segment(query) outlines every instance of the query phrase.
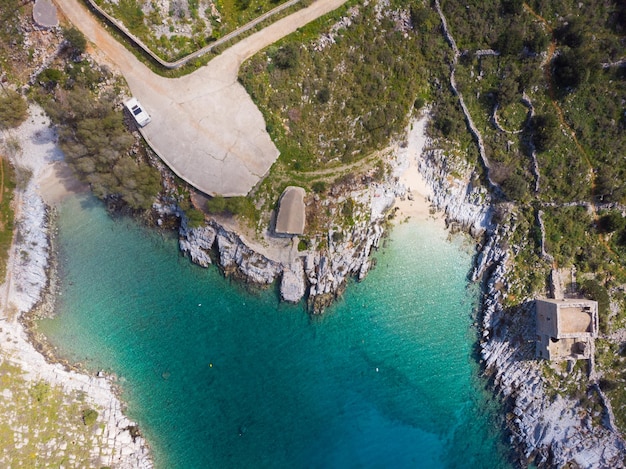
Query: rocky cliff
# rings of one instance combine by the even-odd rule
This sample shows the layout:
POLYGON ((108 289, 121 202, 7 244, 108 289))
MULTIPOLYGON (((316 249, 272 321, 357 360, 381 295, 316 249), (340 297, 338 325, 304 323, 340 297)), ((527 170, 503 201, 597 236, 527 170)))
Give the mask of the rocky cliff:
MULTIPOLYGON (((364 278, 370 267, 370 255, 373 249, 378 247, 384 231, 383 227, 384 217, 382 211, 372 218, 366 217, 369 221, 357 223, 349 230, 341 231, 330 231, 325 240, 329 248, 322 250, 313 250, 295 254, 287 261, 272 260, 256 251, 250 246, 236 233, 225 228, 214 220, 198 228, 189 228, 185 220, 181 224, 179 240, 180 249, 194 262, 205 267, 209 266, 214 259, 226 276, 231 276, 257 286, 268 286, 280 278, 280 286, 281 298, 285 301, 297 303, 306 297, 311 312, 320 313, 340 295, 349 277, 364 278)), ((353 195, 365 201, 369 201, 373 197, 369 189, 353 195)), ((393 197, 386 199, 389 204, 393 203, 393 197)))

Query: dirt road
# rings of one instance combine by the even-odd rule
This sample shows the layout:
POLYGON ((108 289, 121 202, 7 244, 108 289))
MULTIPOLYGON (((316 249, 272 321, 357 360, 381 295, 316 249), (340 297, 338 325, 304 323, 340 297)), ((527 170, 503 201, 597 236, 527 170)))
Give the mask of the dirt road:
POLYGON ((170 79, 157 76, 122 45, 118 43, 78 0, 55 0, 64 16, 88 38, 103 55, 105 60, 124 75, 132 93, 151 115, 153 121, 141 131, 149 144, 177 175, 205 193, 228 196, 245 195, 267 172, 278 156, 278 151, 266 131, 263 117, 244 89, 237 81, 237 74, 242 62, 260 50, 317 18, 341 6, 347 0, 316 0, 312 5, 278 21, 239 42, 211 61, 208 65, 185 77, 170 79))

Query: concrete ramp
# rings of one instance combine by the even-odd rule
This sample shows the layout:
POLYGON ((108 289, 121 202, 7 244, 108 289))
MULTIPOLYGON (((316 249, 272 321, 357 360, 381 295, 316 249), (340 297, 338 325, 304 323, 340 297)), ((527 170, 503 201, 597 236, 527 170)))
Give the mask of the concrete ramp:
POLYGON ((262 30, 242 40, 192 74, 176 79, 168 79, 156 75, 115 39, 92 16, 78 0, 55 0, 65 15, 92 42, 106 55, 106 59, 124 75, 132 93, 141 103, 153 120, 141 130, 146 140, 163 161, 181 178, 206 194, 229 196, 246 195, 267 173, 279 154, 265 129, 266 125, 260 112, 237 79, 238 70, 245 59, 318 17, 339 7, 347 0, 317 0, 311 5, 270 25, 262 30))

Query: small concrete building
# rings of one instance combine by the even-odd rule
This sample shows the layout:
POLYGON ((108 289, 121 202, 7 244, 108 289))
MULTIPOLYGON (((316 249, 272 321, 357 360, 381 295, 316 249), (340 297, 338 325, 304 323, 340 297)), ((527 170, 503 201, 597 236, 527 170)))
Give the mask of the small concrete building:
POLYGON ((596 301, 584 299, 535 299, 538 341, 536 352, 538 357, 550 360, 563 360, 590 359, 593 353, 593 342, 598 334, 598 306, 596 301))
POLYGON ((36 0, 33 9, 33 18, 35 22, 39 27, 47 29, 57 27, 59 23, 56 6, 52 4, 52 0, 36 0))
POLYGON ((302 187, 288 186, 281 196, 279 203, 279 210, 276 220, 275 233, 281 235, 302 235, 304 232, 306 215, 304 199, 306 192, 302 187))

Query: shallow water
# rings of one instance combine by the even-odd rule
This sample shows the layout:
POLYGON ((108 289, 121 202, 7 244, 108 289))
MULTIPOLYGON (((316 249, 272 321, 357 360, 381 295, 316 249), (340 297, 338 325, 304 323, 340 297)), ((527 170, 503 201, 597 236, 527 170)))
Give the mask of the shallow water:
POLYGON ((111 220, 98 202, 88 198, 71 198, 61 207, 59 225, 62 291, 57 303, 58 318, 40 322, 41 328, 65 356, 94 370, 107 369, 119 375, 130 417, 137 420, 152 447, 158 468, 253 467, 434 467, 510 468, 497 410, 478 375, 479 369, 472 355, 475 333, 470 326, 479 290, 466 284, 472 253, 461 237, 450 242, 438 224, 410 223, 396 227, 375 268, 364 282, 351 284, 343 298, 321 318, 310 318, 301 306, 279 304, 275 290, 251 293, 221 277, 217 270, 195 267, 177 253, 176 240, 142 228, 129 219, 111 220))

